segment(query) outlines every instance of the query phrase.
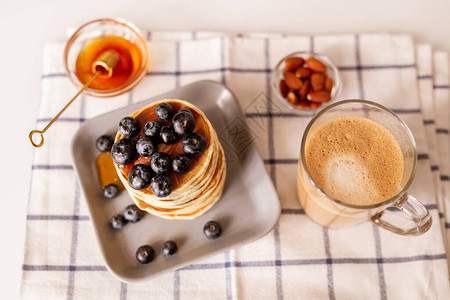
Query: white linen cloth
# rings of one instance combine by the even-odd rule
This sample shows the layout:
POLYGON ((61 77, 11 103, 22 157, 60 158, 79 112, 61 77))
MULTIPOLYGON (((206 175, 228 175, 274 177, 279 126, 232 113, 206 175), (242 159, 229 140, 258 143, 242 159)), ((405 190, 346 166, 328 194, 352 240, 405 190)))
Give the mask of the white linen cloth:
MULTIPOLYGON (((395 34, 375 34, 320 36, 306 36, 267 34, 232 35, 210 32, 147 32, 151 68, 144 79, 132 92, 107 100, 82 95, 47 132, 44 146, 34 151, 29 202, 21 294, 23 299, 313 299, 448 299, 450 293, 446 249, 448 242, 450 212, 449 185, 449 104, 448 53, 435 52, 427 45, 416 46, 409 35, 395 34), (86 207, 71 163, 70 142, 74 133, 83 121, 100 114, 203 79, 211 79, 223 83, 235 93, 246 116, 246 122, 256 137, 255 142, 279 194, 282 210, 279 222, 271 232, 257 241, 195 263, 145 283, 129 284, 120 282, 106 270, 96 243, 86 207), (282 57, 294 51, 311 51, 327 55, 338 66, 344 86, 338 99, 362 98, 378 102, 393 110, 408 124, 416 140, 419 157, 417 173, 410 192, 426 205, 435 221, 429 232, 419 237, 404 237, 387 232, 368 222, 346 229, 335 230, 323 228, 308 219, 297 200, 296 189, 296 169, 301 137, 310 118, 291 115, 273 96, 270 89, 270 71, 282 57)), ((62 59, 64 43, 52 43, 45 47, 41 97, 36 127, 42 128, 77 91, 65 73, 62 59)))

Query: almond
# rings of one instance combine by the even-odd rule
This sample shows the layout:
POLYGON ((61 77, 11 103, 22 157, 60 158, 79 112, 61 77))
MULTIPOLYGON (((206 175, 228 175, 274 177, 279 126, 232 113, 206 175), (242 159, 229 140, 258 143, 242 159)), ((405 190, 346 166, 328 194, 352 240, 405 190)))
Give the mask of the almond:
POLYGON ((294 90, 298 90, 301 88, 302 84, 301 80, 295 76, 292 72, 285 71, 284 73, 283 73, 286 84, 288 87, 294 90))
POLYGON ((318 102, 309 102, 309 108, 314 109, 315 109, 321 106, 322 104, 318 102))
POLYGON ((302 67, 301 67, 297 69, 296 68, 295 75, 296 77, 301 78, 306 78, 310 77, 312 73, 311 69, 306 68, 302 67))
POLYGON ((285 82, 286 81, 282 79, 281 81, 280 79, 280 83, 279 86, 281 95, 285 98, 286 97, 288 92, 288 88, 285 82))
POLYGON ((294 91, 289 91, 287 95, 287 99, 290 103, 294 105, 296 104, 298 100, 297 96, 294 91))
POLYGON ((301 89, 299 91, 299 96, 300 100, 305 100, 306 98, 306 96, 309 90, 310 86, 309 80, 304 80, 306 81, 303 81, 301 89))
POLYGON ((325 75, 322 73, 315 73, 311 75, 310 79, 312 88, 315 90, 313 91, 318 91, 323 90, 325 83, 325 75))
POLYGON ((324 89, 327 91, 331 93, 331 91, 333 87, 334 82, 333 81, 331 78, 327 77, 325 83, 324 89))
POLYGON ((305 61, 303 58, 299 57, 291 57, 285 60, 285 70, 288 71, 294 71, 303 65, 305 61))
POLYGON ((311 102, 304 100, 302 100, 296 103, 296 107, 301 108, 307 108, 311 105, 309 103, 311 102))
POLYGON ((327 66, 317 59, 312 57, 311 57, 306 60, 306 63, 308 67, 309 68, 316 72, 326 72, 327 68, 327 66))
POLYGON ((331 97, 330 98, 330 93, 326 91, 313 91, 309 93, 308 92, 307 99, 310 100, 312 102, 320 102, 318 103, 326 102, 330 101, 331 97))

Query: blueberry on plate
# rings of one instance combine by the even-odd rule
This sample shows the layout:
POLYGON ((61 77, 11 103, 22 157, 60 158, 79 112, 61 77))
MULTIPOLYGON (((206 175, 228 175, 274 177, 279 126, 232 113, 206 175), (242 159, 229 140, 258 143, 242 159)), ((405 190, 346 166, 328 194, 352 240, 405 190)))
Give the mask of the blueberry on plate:
POLYGON ((132 168, 128 174, 128 182, 131 187, 136 190, 142 190, 146 188, 150 184, 152 176, 152 172, 150 167, 146 165, 142 164, 137 164, 132 167, 132 168))
POLYGON ((147 137, 143 137, 138 140, 136 144, 136 149, 138 154, 144 157, 148 157, 154 154, 157 150, 158 146, 156 142, 151 138, 147 137))
POLYGON ((127 165, 133 162, 137 155, 136 146, 136 142, 132 140, 128 139, 121 139, 114 143, 114 144, 111 149, 111 154, 112 160, 116 163, 120 165, 127 165))
POLYGON ((161 128, 160 135, 160 136, 164 144, 168 145, 172 145, 176 143, 178 140, 178 136, 174 130, 172 126, 164 126, 161 128))
POLYGON ((190 134, 186 136, 182 142, 182 146, 183 150, 186 154, 193 155, 197 155, 201 154, 205 151, 207 146, 207 142, 206 138, 202 135, 197 133, 190 133, 190 134))
POLYGON ((142 245, 144 246, 139 247, 136 252, 136 259, 142 264, 147 264, 154 260, 155 255, 155 251, 154 250, 151 246, 147 245, 142 245))
POLYGON ((110 219, 110 223, 112 227, 112 228, 116 229, 120 229, 124 227, 126 225, 127 221, 124 217, 125 216, 119 215, 121 214, 116 214, 110 219))
POLYGON ((144 135, 148 137, 159 137, 161 128, 162 126, 160 122, 155 121, 151 121, 147 123, 146 123, 143 130, 144 135))
POLYGON ((137 120, 132 117, 127 116, 129 117, 124 117, 119 123, 119 127, 118 129, 120 134, 121 134, 125 137, 130 138, 135 137, 139 134, 140 130, 140 125, 137 120))
POLYGON ((119 191, 118 186, 115 184, 107 184, 103 189, 103 193, 104 197, 110 199, 114 198, 118 195, 119 191))
POLYGON ((203 229, 204 235, 209 239, 216 239, 221 235, 222 231, 221 225, 218 222, 214 221, 209 221, 204 225, 203 229))
POLYGON ((176 253, 177 251, 177 245, 175 241, 170 240, 165 242, 164 242, 161 247, 161 252, 162 252, 164 256, 170 256, 176 253))
POLYGON ((177 173, 181 174, 185 174, 191 169, 192 165, 192 163, 188 156, 184 154, 179 154, 173 159, 172 164, 172 169, 177 173))
POLYGON ((173 189, 172 181, 170 177, 166 175, 162 174, 156 174, 151 180, 150 186, 152 191, 155 196, 160 197, 164 197, 169 196, 173 189))
POLYGON ((161 103, 157 105, 156 106, 154 112, 157 117, 163 120, 169 121, 172 117, 174 113, 174 109, 173 108, 170 104, 166 103, 161 103))
POLYGON ((101 152, 108 152, 110 151, 113 144, 114 144, 114 140, 111 136, 107 135, 101 135, 96 141, 96 145, 97 149, 101 152))
POLYGON ((123 214, 125 219, 130 222, 135 223, 139 221, 144 217, 145 213, 141 210, 134 204, 131 204, 124 209, 123 214))
POLYGON ((185 111, 180 111, 175 114, 175 115, 172 120, 174 130, 176 134, 185 136, 194 131, 196 123, 193 114, 185 111))
POLYGON ((151 158, 150 165, 153 171, 157 174, 161 174, 170 171, 172 162, 170 156, 166 153, 162 152, 158 152, 154 154, 153 154, 151 158))

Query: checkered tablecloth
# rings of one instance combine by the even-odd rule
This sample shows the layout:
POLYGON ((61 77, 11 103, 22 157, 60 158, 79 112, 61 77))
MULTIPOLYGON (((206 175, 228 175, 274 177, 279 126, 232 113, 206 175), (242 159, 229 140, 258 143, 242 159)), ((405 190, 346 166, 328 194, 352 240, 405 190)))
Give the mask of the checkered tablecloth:
MULTIPOLYGON (((447 254, 450 229, 449 84, 449 68, 448 53, 434 51, 430 45, 416 45, 409 35, 375 34, 320 36, 306 36, 267 34, 227 35, 213 32, 148 32, 147 36, 150 55, 150 68, 144 80, 132 92, 107 100, 82 95, 47 132, 45 146, 34 151, 28 211, 21 297, 27 299, 448 299, 450 294, 447 254), (255 142, 278 192, 282 209, 279 221, 272 231, 257 241, 198 262, 144 283, 128 284, 120 282, 107 271, 96 243, 86 204, 79 187, 70 159, 70 142, 74 133, 85 120, 101 114, 202 79, 210 79, 223 83, 235 93, 245 114, 247 123, 255 137, 255 142), (378 102, 395 111, 409 126, 415 137, 419 155, 417 174, 410 192, 425 204, 433 216, 434 224, 428 233, 419 237, 402 237, 383 230, 368 222, 346 229, 334 230, 320 227, 308 219, 297 200, 296 189, 296 167, 302 133, 310 118, 295 115, 286 110, 273 96, 270 89, 270 72, 280 58, 293 51, 311 51, 326 54, 338 66, 344 84, 339 99, 360 98, 378 102)), ((62 58, 64 43, 53 43, 45 47, 41 97, 36 127, 42 128, 77 91, 65 73, 62 58)))

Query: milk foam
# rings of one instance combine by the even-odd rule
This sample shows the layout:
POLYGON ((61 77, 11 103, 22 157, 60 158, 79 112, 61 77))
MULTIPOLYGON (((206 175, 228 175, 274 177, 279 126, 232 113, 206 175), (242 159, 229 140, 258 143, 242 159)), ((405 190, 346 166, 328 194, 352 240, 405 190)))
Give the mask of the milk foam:
POLYGON ((404 165, 402 152, 396 140, 386 129, 377 123, 368 119, 360 117, 340 117, 326 122, 313 132, 307 142, 305 152, 308 169, 315 182, 329 195, 339 200, 350 204, 361 205, 371 205, 384 201, 398 193, 403 176, 404 165))
POLYGON ((335 154, 329 158, 324 167, 324 189, 329 194, 338 199, 359 199, 361 204, 366 205, 371 203, 365 200, 370 199, 379 198, 379 195, 376 187, 373 183, 368 175, 369 171, 356 155, 348 154, 335 154))

